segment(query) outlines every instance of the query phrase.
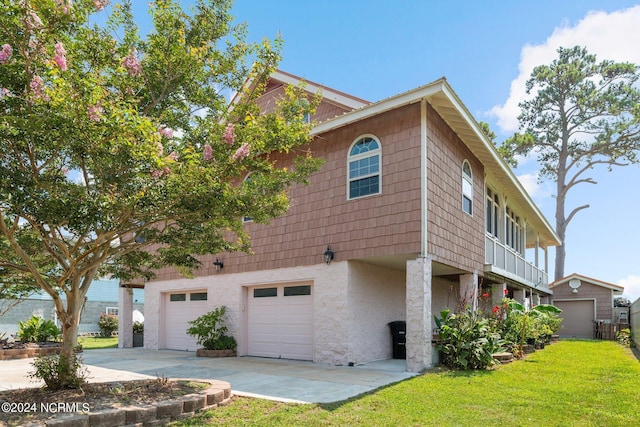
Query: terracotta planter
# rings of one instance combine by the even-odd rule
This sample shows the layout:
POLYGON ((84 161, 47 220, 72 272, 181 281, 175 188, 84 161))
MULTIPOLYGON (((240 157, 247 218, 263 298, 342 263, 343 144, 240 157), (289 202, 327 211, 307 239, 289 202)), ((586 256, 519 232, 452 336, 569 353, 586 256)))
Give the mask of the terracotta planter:
POLYGON ((197 357, 211 357, 215 358, 222 357, 236 357, 236 350, 229 350, 231 349, 223 350, 215 350, 199 349, 195 352, 197 357))

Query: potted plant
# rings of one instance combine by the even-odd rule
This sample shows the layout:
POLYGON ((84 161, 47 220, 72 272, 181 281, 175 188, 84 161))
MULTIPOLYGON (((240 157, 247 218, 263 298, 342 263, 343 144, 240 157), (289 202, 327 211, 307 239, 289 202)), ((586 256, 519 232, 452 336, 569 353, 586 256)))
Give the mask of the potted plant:
POLYGON ((191 325, 187 330, 187 334, 196 337, 198 343, 204 347, 203 349, 197 349, 196 356, 213 357, 226 357, 235 356, 237 344, 235 339, 231 336, 225 335, 227 328, 224 323, 226 310, 226 306, 221 306, 203 315, 192 321, 187 322, 191 325))
POLYGON ((144 324, 143 322, 135 321, 132 326, 133 332, 133 347, 143 347, 144 343, 144 324))

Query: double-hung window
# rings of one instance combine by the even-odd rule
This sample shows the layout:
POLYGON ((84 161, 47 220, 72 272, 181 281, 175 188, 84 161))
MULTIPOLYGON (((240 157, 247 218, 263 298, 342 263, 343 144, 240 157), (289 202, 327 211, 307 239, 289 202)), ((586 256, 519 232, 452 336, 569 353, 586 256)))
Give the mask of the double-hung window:
POLYGON ((352 199, 381 193, 381 145, 375 137, 371 136, 365 136, 358 139, 351 147, 348 158, 348 199, 352 199))

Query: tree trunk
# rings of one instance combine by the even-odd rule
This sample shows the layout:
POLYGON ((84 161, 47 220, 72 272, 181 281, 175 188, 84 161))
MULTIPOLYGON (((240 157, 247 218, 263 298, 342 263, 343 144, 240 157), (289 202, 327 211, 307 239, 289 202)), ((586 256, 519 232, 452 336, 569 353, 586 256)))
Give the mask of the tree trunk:
POLYGON ((77 340, 81 310, 83 306, 83 300, 82 293, 78 292, 67 292, 66 309, 62 312, 58 311, 58 316, 62 324, 62 336, 63 338, 59 361, 59 380, 60 388, 75 388, 82 383, 83 380, 79 374, 78 370, 79 366, 76 355, 77 349, 77 340))
POLYGON ((566 171, 564 165, 566 163, 566 159, 562 158, 558 169, 556 197, 556 211, 555 215, 556 223, 556 232, 561 241, 560 245, 555 247, 555 258, 554 281, 564 277, 565 257, 566 257, 565 242, 566 227, 565 202, 566 195, 565 190, 566 171))

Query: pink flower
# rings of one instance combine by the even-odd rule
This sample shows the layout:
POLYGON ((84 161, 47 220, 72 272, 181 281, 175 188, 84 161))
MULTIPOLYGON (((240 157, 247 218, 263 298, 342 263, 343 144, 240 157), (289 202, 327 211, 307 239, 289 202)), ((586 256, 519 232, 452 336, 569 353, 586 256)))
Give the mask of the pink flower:
POLYGON ((0 99, 3 99, 4 97, 8 97, 12 96, 10 91, 9 90, 9 89, 2 87, 0 87, 0 99))
POLYGON ((139 75, 142 71, 142 67, 137 58, 134 51, 127 56, 123 59, 122 64, 127 70, 130 76, 135 76, 139 75))
POLYGON ((94 105, 88 107, 88 111, 89 119, 96 122, 101 120, 104 111, 102 107, 99 102, 94 105))
POLYGON ((63 166, 61 170, 63 173, 63 174, 67 175, 69 172, 69 168, 65 166, 63 166))
POLYGON ((500 310, 499 306, 495 306, 493 309, 493 313, 496 314, 500 311, 500 310))
POLYGON ((167 156, 170 160, 175 161, 179 160, 178 159, 178 155, 177 152, 173 151, 167 156))
POLYGON ((46 95, 44 91, 44 82, 42 78, 38 75, 34 75, 29 85, 30 88, 35 99, 41 99, 45 101, 49 99, 46 95))
POLYGON ((8 44, 4 44, 3 46, 2 44, 2 49, 0 51, 0 63, 4 64, 8 62, 8 61, 11 57, 13 52, 12 47, 8 44))
POLYGON ((250 147, 249 144, 245 143, 242 146, 237 149, 233 156, 232 155, 233 160, 240 160, 244 158, 248 155, 250 151, 250 147))
POLYGON ((162 141, 157 141, 156 144, 157 152, 159 156, 162 156, 164 151, 164 148, 161 142, 162 141))
POLYGON ((151 177, 156 179, 160 178, 163 174, 163 171, 161 170, 156 170, 158 169, 151 171, 151 177))
POLYGON ((206 144, 204 147, 203 153, 204 159, 205 161, 209 161, 212 160, 213 155, 212 150, 212 148, 210 144, 206 144))
POLYGON ((55 46, 55 54, 54 61, 62 71, 66 71, 67 69, 66 56, 66 51, 62 43, 58 42, 55 46))
POLYGON ((94 7, 99 11, 103 10, 109 2, 109 0, 93 0, 94 7))
POLYGON ((172 138, 173 136, 173 130, 169 128, 164 125, 160 125, 157 129, 160 134, 168 138, 172 138))
POLYGON ((29 11, 31 12, 28 12, 26 17, 24 21, 25 26, 29 32, 32 32, 32 30, 42 27, 43 24, 41 20, 35 12, 29 11))
POLYGON ((503 292, 505 296, 509 294, 509 293, 508 289, 504 289, 503 292))
POLYGON ((61 7, 62 11, 64 14, 68 14, 70 10, 71 6, 71 0, 56 0, 56 3, 61 7))
POLYGON ((228 124, 222 137, 222 139, 226 141, 227 144, 232 145, 233 145, 235 137, 234 126, 232 123, 228 124))

